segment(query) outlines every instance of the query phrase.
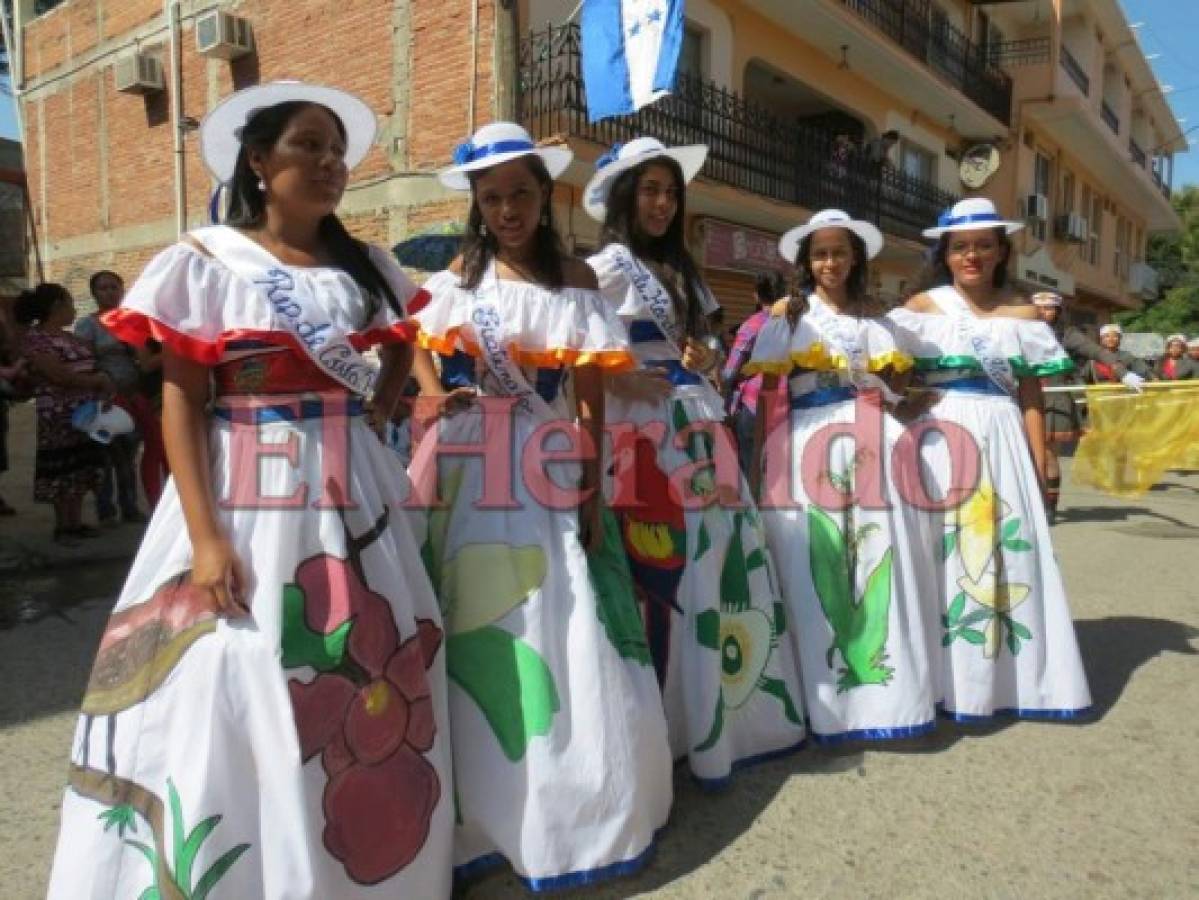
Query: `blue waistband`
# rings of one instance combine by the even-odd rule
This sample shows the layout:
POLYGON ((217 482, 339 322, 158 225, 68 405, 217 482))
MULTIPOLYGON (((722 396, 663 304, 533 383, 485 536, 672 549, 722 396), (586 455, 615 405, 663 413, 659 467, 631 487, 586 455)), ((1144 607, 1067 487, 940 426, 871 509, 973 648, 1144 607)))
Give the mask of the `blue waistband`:
POLYGON ((656 323, 646 320, 634 320, 628 327, 629 338, 631 343, 663 342, 667 339, 656 323))
POLYGON ((994 383, 988 376, 977 376, 950 380, 945 382, 930 384, 929 388, 1008 397, 1008 393, 994 383))
POLYGON ((676 386, 699 385, 705 381, 702 377, 685 369, 679 360, 667 359, 669 360, 652 360, 643 362, 645 366, 663 370, 671 382, 676 386))
POLYGON ((791 397, 790 406, 791 410, 810 409, 830 405, 853 399, 856 395, 855 389, 849 386, 823 388, 791 397))
MULTIPOLYGON (((221 420, 238 424, 253 424, 257 425, 319 418, 323 417, 329 408, 325 400, 309 398, 298 402, 282 403, 275 405, 267 404, 260 406, 238 406, 234 407, 215 405, 213 409, 213 415, 221 420)), ((339 403, 337 413, 349 416, 361 416, 364 411, 364 403, 361 397, 352 396, 347 398, 343 414, 339 403)))

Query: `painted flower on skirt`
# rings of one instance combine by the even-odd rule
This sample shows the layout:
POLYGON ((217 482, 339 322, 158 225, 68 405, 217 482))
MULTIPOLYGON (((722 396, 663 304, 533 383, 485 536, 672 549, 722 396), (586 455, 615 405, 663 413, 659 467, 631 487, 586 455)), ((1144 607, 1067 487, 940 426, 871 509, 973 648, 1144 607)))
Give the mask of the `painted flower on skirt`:
POLYGON ((381 882, 409 865, 423 848, 442 789, 437 772, 424 756, 433 746, 436 730, 433 701, 427 674, 442 644, 442 630, 429 619, 416 619, 416 633, 401 642, 389 602, 368 588, 355 565, 345 560, 322 553, 299 564, 294 583, 284 587, 283 647, 285 668, 311 667, 319 673, 311 682, 288 681, 304 762, 319 754, 329 779, 324 792, 325 845, 353 880, 366 885, 381 882))
POLYGON ((957 541, 963 566, 972 580, 978 582, 986 570, 999 540, 999 523, 1010 511, 1008 504, 997 495, 988 476, 984 473, 970 498, 950 513, 949 522, 957 541))

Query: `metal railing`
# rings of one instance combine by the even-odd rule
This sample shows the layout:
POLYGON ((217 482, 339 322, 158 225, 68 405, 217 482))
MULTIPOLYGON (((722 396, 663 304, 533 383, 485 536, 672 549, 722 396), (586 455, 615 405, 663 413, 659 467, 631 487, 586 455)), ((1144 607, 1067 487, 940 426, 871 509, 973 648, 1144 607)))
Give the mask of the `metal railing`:
POLYGON ((1005 125, 1011 121, 1012 82, 1010 77, 994 63, 988 51, 976 44, 955 27, 943 21, 934 26, 928 0, 841 0, 845 6, 880 30, 918 59, 943 76, 956 88, 1005 125))
POLYGON ((1112 132, 1118 134, 1120 122, 1118 117, 1113 109, 1106 101, 1102 101, 1100 107, 1100 117, 1105 124, 1109 127, 1112 132))
POLYGON ((1130 155, 1133 162, 1142 168, 1146 168, 1147 157, 1145 152, 1134 139, 1130 138, 1129 145, 1130 155))
POLYGON ((1043 64, 1050 60, 1050 37, 1042 37, 1007 41, 989 44, 986 49, 988 59, 993 66, 1007 68, 1015 66, 1043 64))
POLYGON ((1061 47, 1060 63, 1062 67, 1076 84, 1084 95, 1089 95, 1090 79, 1081 65, 1064 44, 1061 47))
POLYGON ((573 23, 529 33, 519 45, 520 117, 536 139, 561 134, 586 139, 606 147, 639 136, 655 136, 667 145, 704 144, 710 149, 701 173, 711 179, 754 193, 810 209, 837 207, 878 224, 885 231, 914 239, 958 198, 935 185, 869 159, 866 153, 838 142, 838 131, 779 118, 767 109, 713 83, 680 74, 674 92, 634 114, 589 123, 581 71, 580 27, 573 23))

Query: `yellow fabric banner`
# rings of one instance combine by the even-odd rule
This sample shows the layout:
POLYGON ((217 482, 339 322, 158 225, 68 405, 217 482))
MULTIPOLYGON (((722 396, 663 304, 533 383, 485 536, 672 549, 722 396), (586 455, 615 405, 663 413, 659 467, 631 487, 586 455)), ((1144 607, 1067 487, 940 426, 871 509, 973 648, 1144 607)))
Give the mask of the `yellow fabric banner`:
POLYGON ((1141 394, 1101 386, 1087 388, 1089 429, 1080 442, 1074 460, 1073 475, 1077 481, 1116 496, 1133 497, 1145 493, 1171 468, 1199 468, 1199 381, 1145 389, 1141 394))

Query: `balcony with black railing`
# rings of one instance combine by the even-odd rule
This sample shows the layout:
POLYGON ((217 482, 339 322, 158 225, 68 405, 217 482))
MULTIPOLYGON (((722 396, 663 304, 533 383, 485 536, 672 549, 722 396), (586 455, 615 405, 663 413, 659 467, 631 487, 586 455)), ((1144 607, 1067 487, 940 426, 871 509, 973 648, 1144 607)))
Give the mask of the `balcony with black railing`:
POLYGON ((1062 67, 1075 83, 1084 95, 1089 95, 1090 80, 1084 69, 1078 61, 1071 53, 1067 47, 1063 44, 1060 49, 1060 63, 1062 67))
POLYGON ((958 29, 944 20, 934 22, 926 0, 841 0, 846 7, 881 31, 914 56, 939 74, 988 113, 1007 125, 1011 121, 1012 80, 996 63, 991 52, 972 41, 958 29))
POLYGON ((1102 101, 1100 108, 1100 117, 1113 133, 1118 134, 1120 123, 1119 119, 1113 108, 1109 105, 1107 101, 1102 101))
POLYGON ((716 181, 766 197, 814 210, 835 206, 874 223, 887 232, 914 239, 958 198, 935 185, 871 160, 860 150, 839 143, 836 131, 778 117, 765 108, 715 84, 680 74, 674 92, 633 114, 589 123, 581 67, 580 27, 573 23, 535 31, 521 40, 519 66, 521 120, 536 138, 560 135, 585 139, 605 147, 643 135, 656 137, 668 145, 705 144, 710 149, 701 174, 716 181))
POLYGON ((1147 163, 1147 156, 1145 152, 1135 140, 1130 138, 1129 144, 1130 156, 1133 162, 1141 168, 1145 168, 1147 163))

